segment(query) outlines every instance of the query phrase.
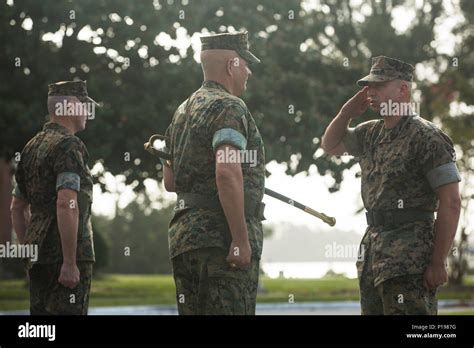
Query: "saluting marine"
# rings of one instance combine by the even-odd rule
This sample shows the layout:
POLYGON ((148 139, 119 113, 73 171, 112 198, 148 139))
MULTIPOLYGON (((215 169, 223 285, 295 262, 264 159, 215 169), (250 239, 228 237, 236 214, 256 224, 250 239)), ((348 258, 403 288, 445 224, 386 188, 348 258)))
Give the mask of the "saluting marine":
POLYGON ((323 150, 332 155, 350 154, 358 157, 362 173, 361 190, 368 226, 361 243, 361 253, 363 260, 357 262, 360 290, 362 314, 394 314, 433 315, 437 314, 436 292, 438 287, 447 281, 446 260, 456 232, 460 212, 459 173, 455 163, 455 153, 451 139, 435 125, 416 114, 412 108, 402 106, 411 102, 411 85, 414 67, 399 60, 383 56, 373 58, 370 74, 357 82, 364 88, 345 104, 326 130, 322 143, 323 150), (364 122, 353 128, 347 128, 352 119, 361 115, 369 106, 385 118, 364 122), (400 105, 387 111, 387 105, 400 105), (437 214, 436 222, 434 216, 435 210, 437 214))

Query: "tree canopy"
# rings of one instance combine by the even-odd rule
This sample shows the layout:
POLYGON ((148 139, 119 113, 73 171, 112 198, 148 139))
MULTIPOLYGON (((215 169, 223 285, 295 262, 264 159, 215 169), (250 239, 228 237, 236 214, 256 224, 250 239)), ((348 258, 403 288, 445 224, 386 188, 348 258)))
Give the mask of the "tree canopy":
MULTIPOLYGON (((78 78, 87 80, 90 95, 104 104, 86 130, 78 135, 86 141, 91 157, 91 164, 100 161, 105 169, 99 176, 107 171, 125 175, 127 183, 141 191, 145 178, 157 178, 160 170, 156 160, 143 151, 143 144, 152 133, 164 133, 177 106, 201 85, 202 78, 201 69, 194 57, 200 33, 240 30, 248 30, 252 49, 263 62, 254 67, 248 91, 243 97, 257 122, 265 142, 267 160, 288 164, 288 174, 296 174, 315 165, 320 174, 330 173, 336 179, 332 190, 337 190, 343 171, 355 163, 353 159, 338 159, 325 156, 319 146, 324 129, 345 101, 357 91, 356 80, 368 73, 371 56, 383 55, 392 56, 412 63, 432 67, 439 79, 418 81, 417 87, 422 93, 422 116, 428 119, 439 118, 458 145, 472 158, 472 114, 464 113, 458 117, 449 117, 449 107, 453 100, 473 105, 472 72, 473 63, 472 36, 472 2, 461 0, 458 9, 465 19, 454 31, 461 41, 456 45, 453 57, 437 52, 435 25, 446 16, 442 0, 414 2, 401 0, 360 2, 345 0, 302 1, 298 0, 274 1, 270 0, 202 1, 122 1, 102 0, 58 1, 8 0, 0 3, 1 41, 4 48, 0 64, 0 72, 4 82, 0 86, 0 103, 3 112, 0 120, 2 157, 12 158, 39 129, 46 118, 47 83, 78 78), (413 18, 408 28, 397 27, 395 20, 400 9, 408 9, 413 18)), ((368 114, 362 121, 375 116, 368 114)))

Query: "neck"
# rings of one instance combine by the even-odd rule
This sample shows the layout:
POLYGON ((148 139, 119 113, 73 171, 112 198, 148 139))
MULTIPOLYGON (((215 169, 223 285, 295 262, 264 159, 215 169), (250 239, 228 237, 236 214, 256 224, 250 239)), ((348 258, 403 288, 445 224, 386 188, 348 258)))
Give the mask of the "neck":
POLYGON ((384 125, 386 129, 390 129, 396 127, 397 125, 401 120, 403 116, 384 116, 384 125))
POLYGON ((213 81, 218 83, 222 85, 230 94, 235 95, 233 90, 232 85, 229 80, 224 77, 211 74, 205 74, 204 77, 204 81, 213 81))
POLYGON ((58 124, 66 128, 71 134, 75 134, 77 132, 75 128, 72 123, 68 122, 68 120, 63 117, 59 117, 53 116, 51 120, 51 122, 58 124))
MULTIPOLYGON (((396 127, 403 117, 407 117, 413 114, 412 110, 407 113, 403 111, 401 111, 405 109, 400 107, 397 109, 391 111, 395 113, 390 116, 384 116, 384 124, 385 128, 390 129, 396 127)), ((410 102, 409 98, 408 100, 403 100, 396 103, 405 103, 405 104, 410 102)))

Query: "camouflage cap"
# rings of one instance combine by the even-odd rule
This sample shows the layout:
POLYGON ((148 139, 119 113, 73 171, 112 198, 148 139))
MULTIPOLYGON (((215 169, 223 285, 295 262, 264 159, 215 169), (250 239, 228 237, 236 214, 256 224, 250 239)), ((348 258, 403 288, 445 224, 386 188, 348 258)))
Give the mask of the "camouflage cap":
POLYGON ((87 87, 87 81, 76 80, 78 81, 62 81, 54 83, 48 85, 48 96, 74 96, 78 98, 82 102, 92 102, 98 105, 98 103, 88 96, 87 87))
POLYGON ((372 64, 371 69, 369 74, 363 78, 357 81, 358 86, 366 86, 370 82, 380 82, 389 81, 397 79, 405 80, 411 82, 413 79, 413 75, 414 67, 408 63, 392 58, 384 56, 380 56, 372 58, 372 64))
POLYGON ((225 33, 208 36, 201 37, 202 51, 206 50, 217 49, 221 49, 234 50, 244 59, 250 64, 256 63, 260 63, 260 59, 253 54, 249 51, 248 32, 237 32, 235 33, 225 33))

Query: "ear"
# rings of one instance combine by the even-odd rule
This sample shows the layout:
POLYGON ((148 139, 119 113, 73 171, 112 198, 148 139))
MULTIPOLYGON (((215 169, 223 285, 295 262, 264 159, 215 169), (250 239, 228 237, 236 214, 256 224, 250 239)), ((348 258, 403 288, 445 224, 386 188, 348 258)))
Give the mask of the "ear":
POLYGON ((230 58, 227 62, 226 70, 228 75, 231 76, 233 76, 233 70, 232 70, 234 66, 234 58, 230 58))
POLYGON ((402 83, 400 87, 400 93, 401 97, 406 97, 408 94, 408 86, 404 83, 402 83))

